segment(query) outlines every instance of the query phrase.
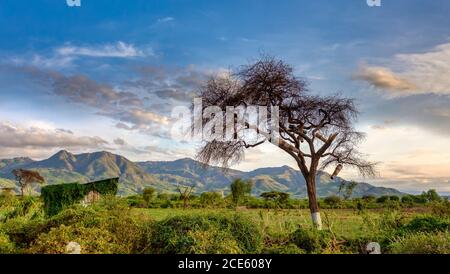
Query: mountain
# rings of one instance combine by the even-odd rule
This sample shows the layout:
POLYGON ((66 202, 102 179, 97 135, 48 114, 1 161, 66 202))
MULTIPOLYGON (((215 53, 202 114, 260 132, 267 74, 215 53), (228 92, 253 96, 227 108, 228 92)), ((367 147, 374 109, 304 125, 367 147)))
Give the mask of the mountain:
MULTIPOLYGON (((253 195, 258 195, 263 192, 272 190, 288 192, 297 197, 307 197, 305 182, 300 172, 288 166, 264 168, 258 169, 248 172, 205 165, 197 161, 187 158, 171 161, 159 161, 133 162, 122 156, 103 151, 91 153, 75 154, 62 150, 49 158, 41 161, 35 161, 29 158, 0 159, 0 187, 9 187, 14 186, 14 178, 10 171, 16 168, 32 169, 39 171, 49 184, 69 182, 85 182, 113 177, 120 177, 119 195, 127 195, 141 192, 146 187, 153 187, 160 191, 175 192, 177 185, 196 185, 196 192, 217 191, 228 193, 230 183, 235 179, 240 178, 254 181, 253 195)), ((350 183, 340 178, 331 181, 329 174, 320 171, 317 176, 317 191, 319 196, 323 197, 338 193, 341 183, 350 183)), ((354 197, 369 195, 379 196, 384 195, 402 195, 400 191, 390 188, 376 187, 366 183, 358 183, 353 191, 354 197)), ((39 186, 34 190, 39 192, 39 186)))
POLYGON ((175 188, 168 183, 158 180, 157 178, 141 169, 138 165, 132 162, 124 157, 104 151, 91 153, 86 153, 75 155, 69 152, 62 150, 49 158, 41 161, 25 161, 21 164, 17 164, 17 161, 1 160, 5 165, 0 170, 0 178, 9 179, 13 179, 11 172, 13 168, 20 168, 37 170, 45 178, 47 183, 51 184, 69 182, 78 182, 82 183, 97 180, 114 177, 120 177, 120 185, 119 194, 126 194, 139 192, 146 187, 154 187, 161 190, 165 190, 169 191, 175 188))

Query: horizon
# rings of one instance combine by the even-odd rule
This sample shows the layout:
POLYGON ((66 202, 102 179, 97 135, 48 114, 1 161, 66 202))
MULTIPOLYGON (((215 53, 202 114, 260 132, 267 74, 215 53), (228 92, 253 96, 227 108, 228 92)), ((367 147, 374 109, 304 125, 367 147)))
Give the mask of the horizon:
MULTIPOLYGON (((56 155, 64 152, 72 155, 77 156, 85 154, 100 153, 107 153, 122 157, 134 163, 157 162, 161 163, 162 162, 173 162, 181 160, 189 160, 202 164, 197 160, 190 157, 180 158, 172 160, 167 160, 155 161, 151 160, 145 161, 135 161, 131 160, 124 156, 108 151, 102 150, 104 151, 83 152, 77 153, 73 153, 65 149, 63 149, 46 158, 40 159, 35 159, 28 157, 24 156, 15 158, 27 158, 33 161, 42 161, 47 160, 56 155)), ((249 170, 245 170, 232 168, 228 168, 228 169, 242 172, 247 173, 255 171, 260 169, 271 168, 280 168, 287 167, 292 169, 298 172, 301 172, 294 167, 286 165, 279 166, 271 166, 261 167, 249 170)), ((387 185, 386 189, 387 188, 395 189, 407 194, 411 194, 416 195, 420 194, 429 190, 430 189, 416 190, 408 190, 398 189, 394 187, 388 187, 387 185)), ((441 195, 450 197, 450 192, 442 192, 438 190, 436 191, 441 195)), ((208 164, 209 167, 224 168, 219 166, 208 164)), ((0 158, 0 160, 7 160, 13 158, 0 158)), ((356 183, 368 183, 363 181, 359 181, 356 183)), ((346 179, 339 175, 339 178, 346 180, 346 179)), ((325 174, 330 174, 323 170, 320 171, 327 173, 325 174)))
MULTIPOLYGON (((295 74, 308 82, 310 93, 324 96, 339 93, 346 97, 354 98, 361 113, 355 128, 368 134, 359 149, 372 161, 379 162, 380 177, 365 179, 352 170, 344 169, 340 176, 349 180, 364 181, 373 185, 418 192, 430 189, 450 195, 450 54, 450 1, 438 0, 424 4, 419 0, 384 1, 380 7, 369 7, 365 0, 348 2, 336 1, 288 1, 281 3, 266 1, 202 1, 189 2, 165 1, 161 3, 139 0, 130 3, 103 0, 82 2, 81 7, 68 7, 64 1, 21 1, 5 0, 0 7, 0 97, 0 158, 29 157, 33 159, 46 159, 63 149, 75 154, 103 150, 123 156, 132 161, 171 161, 182 158, 194 159, 199 143, 174 141, 169 134, 171 110, 177 106, 188 106, 192 101, 193 95, 210 75, 224 75, 264 54, 272 55, 293 66, 295 74)), ((298 171, 295 161, 270 143, 247 151, 244 161, 230 168, 245 171, 268 167, 288 166, 298 171)))

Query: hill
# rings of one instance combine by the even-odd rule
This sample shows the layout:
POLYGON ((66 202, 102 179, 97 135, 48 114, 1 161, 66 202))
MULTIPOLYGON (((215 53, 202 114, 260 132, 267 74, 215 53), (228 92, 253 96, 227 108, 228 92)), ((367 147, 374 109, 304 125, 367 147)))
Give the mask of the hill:
MULTIPOLYGON (((300 172, 288 166, 261 168, 248 172, 205 165, 197 161, 187 158, 171 161, 159 161, 133 162, 122 156, 103 151, 91 153, 75 154, 62 150, 49 158, 41 161, 35 161, 27 157, 0 160, 0 186, 10 186, 15 183, 11 171, 16 168, 32 169, 39 171, 49 184, 69 182, 85 182, 113 177, 120 177, 120 183, 119 194, 124 195, 139 193, 146 187, 155 187, 158 191, 175 192, 177 185, 196 185, 196 192, 213 191, 228 193, 230 183, 237 178, 252 180, 255 184, 253 194, 258 195, 263 192, 272 190, 288 192, 297 197, 306 197, 306 189, 305 182, 300 172)), ((330 175, 320 171, 317 177, 317 187, 318 195, 323 197, 338 193, 341 182, 349 183, 342 178, 330 179, 330 175)), ((355 197, 370 195, 378 196, 385 195, 402 195, 400 191, 390 188, 376 187, 366 183, 358 183, 353 192, 355 197)), ((39 187, 34 190, 39 192, 39 187)))

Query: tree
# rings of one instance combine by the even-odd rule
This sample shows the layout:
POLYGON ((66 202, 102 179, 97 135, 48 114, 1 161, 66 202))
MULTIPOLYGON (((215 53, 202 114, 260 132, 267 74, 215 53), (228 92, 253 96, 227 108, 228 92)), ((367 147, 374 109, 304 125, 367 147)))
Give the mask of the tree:
POLYGON ((324 199, 324 203, 330 206, 330 207, 334 208, 340 205, 341 203, 341 198, 339 196, 335 195, 330 195, 332 196, 329 196, 324 199))
POLYGON ((363 155, 356 150, 357 146, 364 136, 361 132, 356 131, 352 126, 358 114, 352 99, 344 98, 338 95, 323 97, 309 94, 306 82, 293 74, 293 68, 280 60, 263 56, 260 60, 240 68, 236 71, 227 76, 217 76, 210 78, 204 87, 200 90, 199 95, 202 99, 202 110, 212 107, 218 108, 223 112, 227 112, 227 108, 232 107, 265 106, 268 118, 266 123, 256 125, 236 113, 231 121, 234 131, 233 138, 229 138, 226 127, 230 126, 230 121, 224 123, 214 115, 210 117, 203 115, 202 123, 206 125, 213 121, 217 122, 215 130, 221 126, 225 133, 213 140, 205 140, 196 158, 205 163, 215 163, 226 167, 242 160, 246 149, 255 147, 267 142, 277 145, 284 152, 290 155, 296 162, 306 182, 310 210, 313 223, 317 228, 321 230, 321 221, 316 192, 316 180, 317 170, 336 165, 333 179, 343 167, 355 167, 363 176, 375 176, 374 164, 363 159, 363 155), (255 137, 247 138, 245 134, 239 134, 252 129, 255 137))
POLYGON ((21 196, 24 196, 24 192, 25 188, 34 183, 43 184, 45 183, 45 179, 36 171, 21 169, 16 169, 12 171, 12 172, 15 177, 15 178, 19 185, 21 190, 21 196))
POLYGON ((232 199, 236 206, 245 198, 245 196, 249 195, 251 192, 253 184, 251 181, 247 181, 240 179, 235 179, 230 186, 231 189, 232 199))
POLYGON ((219 204, 222 199, 222 195, 220 193, 216 192, 203 192, 200 196, 200 203, 205 206, 214 206, 218 204, 219 204))
POLYGON ((426 192, 423 192, 422 195, 428 202, 437 202, 441 201, 441 198, 438 193, 433 189, 431 189, 426 192))
POLYGON ((353 193, 354 188, 357 186, 357 183, 353 181, 347 183, 343 181, 344 182, 341 182, 338 193, 341 193, 343 190, 343 196, 345 200, 346 200, 350 199, 353 193))
POLYGON ((265 192, 260 194, 260 198, 261 197, 267 201, 269 200, 274 201, 278 204, 278 206, 284 205, 288 203, 289 197, 290 196, 289 193, 275 191, 271 191, 269 192, 265 192))
POLYGON ((195 185, 189 186, 182 186, 178 185, 177 188, 180 194, 180 199, 184 200, 183 201, 183 208, 186 209, 189 205, 189 200, 193 190, 194 190, 195 185))
POLYGON ((156 192, 157 191, 153 188, 149 187, 150 188, 145 188, 143 191, 143 198, 148 205, 149 203, 152 199, 153 199, 154 195, 156 192))

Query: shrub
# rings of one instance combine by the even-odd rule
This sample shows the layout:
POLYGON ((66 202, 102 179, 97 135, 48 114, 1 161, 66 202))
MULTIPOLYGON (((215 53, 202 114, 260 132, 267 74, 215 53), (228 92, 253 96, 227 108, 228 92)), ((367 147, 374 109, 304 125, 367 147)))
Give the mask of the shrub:
POLYGON ((45 213, 49 216, 55 215, 64 208, 80 201, 91 191, 97 192, 101 194, 111 194, 116 195, 118 188, 118 178, 110 179, 83 184, 74 183, 66 184, 50 185, 42 188, 41 192, 41 196, 44 201, 44 207, 45 213))
POLYGON ((14 253, 15 251, 15 247, 14 243, 11 242, 8 236, 4 233, 0 231, 0 254, 5 254, 14 253))
POLYGON ((332 208, 338 207, 341 203, 341 198, 335 195, 330 195, 332 196, 329 196, 324 199, 324 203, 332 208))
POLYGON ((446 231, 450 231, 450 221, 445 219, 440 218, 433 216, 420 216, 413 219, 408 223, 403 226, 403 230, 407 231, 408 232, 427 232, 446 231))
POLYGON ((442 233, 423 233, 409 234, 403 237, 400 237, 394 240, 394 241, 390 246, 390 253, 399 254, 450 254, 450 233, 446 232, 442 233))
POLYGON ((196 252, 231 253, 255 253, 260 250, 262 242, 261 232, 256 225, 239 215, 228 216, 211 214, 209 215, 189 215, 177 216, 166 219, 156 223, 153 228, 153 233, 150 235, 151 249, 146 251, 152 253, 190 254, 196 252))
POLYGON ((304 254, 306 253, 305 250, 300 249, 296 244, 292 243, 289 243, 285 244, 272 246, 268 248, 264 249, 263 253, 266 254, 304 254))
POLYGON ((432 214, 440 217, 450 217, 450 202, 449 200, 445 200, 439 203, 434 203, 432 206, 432 214))
POLYGON ((292 235, 292 241, 300 248, 304 250, 308 253, 320 253, 327 247, 331 240, 331 236, 329 232, 324 230, 311 229, 299 228, 292 235))
POLYGON ((57 228, 51 228, 50 232, 39 236, 28 251, 29 253, 46 254, 61 254, 65 253, 65 249, 67 244, 72 241, 79 243, 81 246, 81 253, 86 254, 100 254, 98 253, 108 254, 115 253, 115 245, 111 242, 113 242, 114 235, 108 231, 94 227, 88 228, 77 226, 66 226, 62 225, 57 228))

